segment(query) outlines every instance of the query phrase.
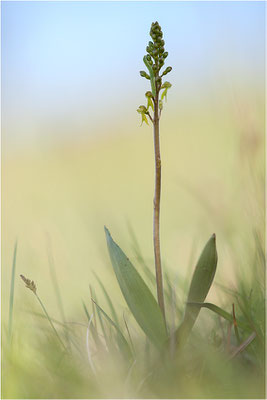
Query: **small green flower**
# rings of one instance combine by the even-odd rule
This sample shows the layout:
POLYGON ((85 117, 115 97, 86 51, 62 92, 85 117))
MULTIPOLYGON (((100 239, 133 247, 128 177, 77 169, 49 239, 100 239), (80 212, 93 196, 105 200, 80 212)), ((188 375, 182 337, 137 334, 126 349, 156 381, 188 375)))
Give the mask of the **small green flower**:
POLYGON ((164 97, 165 98, 167 102, 167 93, 168 89, 170 89, 172 85, 171 84, 171 83, 166 81, 166 82, 163 83, 161 87, 161 89, 164 89, 161 95, 161 99, 163 102, 164 97))
POLYGON ((141 125, 142 125, 144 121, 147 125, 149 125, 148 122, 146 115, 148 114, 148 110, 147 109, 144 105, 140 105, 138 109, 137 108, 137 112, 141 114, 142 118, 141 125))
POLYGON ((154 105, 152 100, 153 96, 151 91, 147 91, 145 94, 145 95, 147 98, 147 109, 148 111, 150 106, 153 112, 154 110, 154 105))

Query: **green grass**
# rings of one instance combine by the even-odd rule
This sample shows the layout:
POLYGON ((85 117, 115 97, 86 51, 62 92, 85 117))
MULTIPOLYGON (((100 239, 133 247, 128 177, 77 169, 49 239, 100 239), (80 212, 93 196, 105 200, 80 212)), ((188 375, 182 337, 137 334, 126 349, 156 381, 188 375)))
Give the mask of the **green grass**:
MULTIPOLYGON (((263 250, 259 242, 255 242, 256 255, 252 257, 254 273, 250 280, 238 275, 236 279, 236 287, 231 289, 221 287, 217 289, 223 297, 221 305, 229 313, 212 313, 213 308, 206 304, 210 310, 203 309, 184 349, 177 357, 171 357, 160 353, 155 345, 147 339, 129 314, 126 328, 123 316, 112 299, 112 295, 97 277, 94 287, 99 283, 105 294, 103 299, 110 309, 114 322, 104 310, 105 306, 94 303, 96 308, 97 332, 92 317, 92 304, 89 298, 84 304, 86 315, 79 317, 81 325, 50 318, 47 314, 31 315, 36 321, 35 329, 42 328, 34 342, 26 344, 25 350, 21 349, 18 342, 14 341, 12 352, 5 348, 3 362, 3 398, 110 398, 114 397, 159 398, 264 398, 264 331, 264 287, 261 280, 264 268, 263 250), (64 354, 56 336, 67 345, 66 331, 67 329, 72 351, 64 354), (235 303, 236 317, 239 335, 237 340, 231 317, 232 303, 235 303), (56 327, 57 336, 45 326, 45 316, 51 325, 56 327), (91 357, 88 362, 86 346, 91 357), (91 314, 91 321, 88 326, 88 319, 91 314)), ((171 297, 166 296, 166 309, 172 308, 171 297)), ((178 293, 186 288, 180 283, 181 287, 175 287, 178 293)), ((173 282, 170 273, 166 272, 169 282, 173 282)), ((23 318, 26 323, 29 317, 25 314, 23 318)), ((91 293, 96 299, 95 288, 91 293)))

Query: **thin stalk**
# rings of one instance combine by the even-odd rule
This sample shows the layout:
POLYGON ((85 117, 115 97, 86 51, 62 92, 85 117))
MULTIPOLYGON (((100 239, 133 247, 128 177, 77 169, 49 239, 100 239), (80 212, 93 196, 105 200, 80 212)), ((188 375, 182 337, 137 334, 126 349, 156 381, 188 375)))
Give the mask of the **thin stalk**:
MULTIPOLYGON (((58 305, 61 315, 63 322, 66 323, 66 319, 62 300, 58 281, 56 271, 52 249, 52 245, 50 236, 47 233, 47 251, 48 259, 52 281, 57 299, 58 305)), ((69 334, 67 330, 65 330, 65 333, 66 339, 70 347, 70 341, 69 334)))
POLYGON ((16 265, 17 245, 17 240, 15 243, 13 256, 13 260, 11 278, 10 293, 9 312, 9 317, 8 332, 8 336, 10 343, 11 341, 12 334, 13 316, 13 312, 14 296, 15 276, 16 265))
POLYGON ((154 251, 156 278, 158 305, 159 304, 166 326, 164 299, 163 282, 160 249, 160 208, 161 186, 161 165, 160 146, 159 123, 163 106, 163 98, 167 99, 167 91, 172 85, 167 81, 162 84, 162 77, 168 74, 173 69, 169 65, 160 75, 159 72, 163 66, 168 55, 164 47, 165 43, 163 39, 163 33, 158 21, 151 23, 150 36, 153 41, 149 41, 148 45, 146 48, 147 54, 143 57, 143 61, 149 73, 149 74, 145 71, 140 71, 140 76, 150 80, 151 91, 147 91, 145 95, 147 99, 147 106, 140 105, 137 111, 142 117, 142 122, 146 122, 148 125, 147 115, 153 124, 154 138, 155 164, 155 187, 154 202, 153 225, 153 235, 154 251), (152 118, 149 111, 150 107, 154 112, 154 118, 152 118), (159 100, 159 94, 162 89, 161 97, 159 100))
POLYGON ((165 316, 164 296, 163 287, 163 283, 161 263, 160 242, 160 209, 161 187, 161 162, 160 147, 159 124, 159 109, 158 105, 159 101, 159 92, 157 91, 154 101, 154 118, 153 122, 154 134, 154 144, 155 166, 155 183, 154 204, 153 227, 154 256, 155 262, 156 279, 157 289, 157 295, 159 306, 162 312, 165 321, 166 323, 165 316))
POLYGON ((50 324, 58 339, 63 347, 66 352, 67 350, 67 349, 61 339, 51 319, 43 303, 37 294, 36 292, 35 295, 41 306, 50 324))

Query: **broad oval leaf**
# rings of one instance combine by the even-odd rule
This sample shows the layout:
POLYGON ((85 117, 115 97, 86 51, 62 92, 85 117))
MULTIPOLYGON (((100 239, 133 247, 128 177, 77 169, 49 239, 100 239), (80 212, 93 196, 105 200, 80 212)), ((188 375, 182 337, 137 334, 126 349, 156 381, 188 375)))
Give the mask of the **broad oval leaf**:
POLYGON ((184 316, 183 320, 176 332, 176 339, 178 343, 178 346, 182 346, 186 341, 195 323, 201 308, 193 306, 191 303, 203 303, 208 293, 214 278, 215 272, 216 272, 217 262, 216 237, 214 233, 207 243, 202 252, 198 261, 191 281, 184 316))
POLYGON ((162 347, 167 340, 167 333, 163 317, 160 309, 153 295, 142 278, 133 265, 121 249, 113 240, 107 228, 105 227, 106 238, 109 252, 113 268, 123 295, 129 308, 137 322, 150 340, 158 347, 162 347))

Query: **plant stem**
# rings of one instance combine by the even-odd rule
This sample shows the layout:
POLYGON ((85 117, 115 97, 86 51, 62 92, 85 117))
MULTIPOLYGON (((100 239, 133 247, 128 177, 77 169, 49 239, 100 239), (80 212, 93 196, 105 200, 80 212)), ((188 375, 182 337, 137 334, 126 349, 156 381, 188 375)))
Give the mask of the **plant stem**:
POLYGON ((16 264, 17 246, 17 242, 16 240, 15 244, 13 256, 12 272, 11 277, 10 295, 9 312, 9 317, 8 332, 8 336, 10 343, 11 341, 12 333, 13 313, 14 296, 15 276, 16 264))
POLYGON ((154 205, 153 228, 154 253, 155 263, 156 276, 157 292, 158 302, 164 318, 166 324, 165 315, 164 298, 163 287, 163 283, 161 263, 160 246, 160 208, 161 186, 161 163, 160 148, 159 125, 159 106, 158 108, 159 96, 158 91, 157 91, 154 102, 154 119, 153 123, 154 131, 154 142, 155 164, 155 184, 154 205))
POLYGON ((63 347, 66 352, 67 350, 58 333, 48 313, 46 310, 46 309, 43 303, 37 294, 35 292, 35 295, 41 306, 51 326, 59 341, 63 347))

